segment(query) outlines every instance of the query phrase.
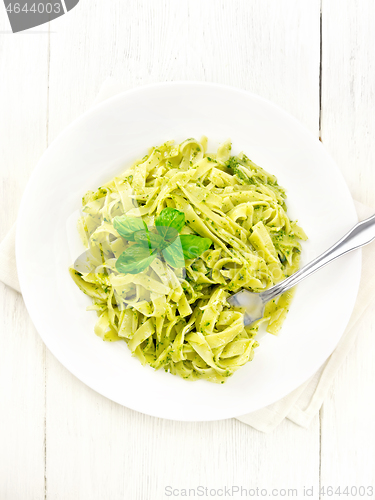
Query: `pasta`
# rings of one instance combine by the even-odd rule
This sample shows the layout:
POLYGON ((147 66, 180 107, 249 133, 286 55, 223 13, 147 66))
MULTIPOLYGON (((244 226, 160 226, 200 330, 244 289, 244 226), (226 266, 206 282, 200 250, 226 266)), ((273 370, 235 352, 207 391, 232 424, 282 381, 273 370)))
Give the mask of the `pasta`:
POLYGON ((221 384, 239 368, 253 359, 257 332, 262 323, 266 323, 268 332, 277 335, 290 307, 293 291, 287 292, 268 304, 263 318, 252 325, 244 326, 244 311, 229 305, 227 298, 242 288, 260 292, 295 272, 299 266, 301 247, 299 240, 306 240, 305 232, 286 215, 285 190, 279 186, 276 178, 255 164, 244 153, 231 157, 231 142, 226 140, 218 149, 216 154, 207 154, 207 138, 203 137, 200 142, 190 138, 178 145, 171 141, 150 150, 148 154, 123 173, 95 191, 86 193, 82 201, 82 216, 78 222, 78 230, 87 250, 69 271, 77 286, 92 299, 92 305, 87 309, 96 311, 99 317, 94 332, 105 341, 126 341, 130 350, 141 362, 190 380, 203 379, 221 384))

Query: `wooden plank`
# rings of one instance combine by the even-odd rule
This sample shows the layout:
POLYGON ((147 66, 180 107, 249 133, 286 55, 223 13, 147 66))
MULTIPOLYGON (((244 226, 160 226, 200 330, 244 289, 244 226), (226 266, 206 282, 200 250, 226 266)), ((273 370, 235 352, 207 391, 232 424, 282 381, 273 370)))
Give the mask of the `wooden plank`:
MULTIPOLYGON (((375 207, 375 145, 373 139, 375 135, 375 118, 373 110, 375 105, 374 79, 375 61, 375 36, 373 28, 375 20, 375 4, 370 0, 352 2, 348 0, 323 0, 322 21, 322 141, 336 160, 346 179, 353 196, 360 201, 375 207)), ((321 486, 331 486, 335 489, 341 485, 341 491, 347 486, 375 486, 375 430, 374 426, 375 408, 373 398, 375 375, 373 356, 375 349, 375 314, 372 313, 361 322, 359 337, 353 350, 349 355, 334 383, 328 399, 323 406, 322 415, 321 486)), ((375 311, 375 301, 369 310, 375 311)), ((354 498, 355 489, 349 498, 354 498)))
POLYGON ((319 423, 317 418, 308 431, 286 421, 273 434, 265 435, 234 419, 207 423, 191 423, 175 422, 149 417, 127 409, 105 399, 81 384, 54 360, 50 360, 48 368, 49 386, 47 408, 47 487, 48 497, 57 500, 68 498, 91 499, 110 498, 114 500, 129 498, 136 500, 167 498, 168 488, 178 489, 204 487, 216 489, 237 486, 247 489, 266 489, 269 493, 274 489, 296 489, 301 495, 305 486, 313 487, 317 491, 319 479, 319 423), (58 380, 61 388, 52 396, 49 388, 55 388, 58 380))
MULTIPOLYGON (((44 371, 45 351, 44 345, 31 323, 21 296, 0 283, 0 469, 0 499, 5 500, 43 499, 45 491, 45 448, 44 444, 45 416, 45 375, 44 371)), ((0 211, 1 215, 0 240, 5 236, 15 219, 23 190, 33 167, 46 146, 48 52, 48 26, 46 35, 22 34, 13 36, 4 9, 1 5, 0 28, 0 193, 0 211)))
MULTIPOLYGON (((295 115, 317 135, 319 119, 319 1, 273 0, 198 1, 194 0, 112 1, 110 5, 103 0, 90 7, 82 2, 70 13, 55 22, 51 42, 50 114, 50 134, 51 140, 76 116, 89 106, 104 79, 110 74, 121 78, 127 87, 159 81, 183 79, 220 82, 245 88, 273 100, 295 115)), ((301 488, 305 485, 317 487, 319 480, 319 423, 317 418, 309 430, 301 429, 286 421, 269 437, 237 421, 229 421, 199 424, 187 424, 150 418, 114 404, 90 390, 68 373, 52 356, 48 354, 47 367, 47 498, 55 500, 68 498, 91 499, 165 499, 164 488, 169 485, 180 488, 202 484, 211 487, 238 485, 250 488, 301 488)))
POLYGON ((356 3, 349 0, 323 0, 323 10, 322 19, 323 23, 322 46, 323 50, 322 85, 322 140, 342 170, 354 198, 371 206, 375 206, 375 195, 373 187, 375 183, 375 171, 374 167, 375 149, 374 135, 375 129, 375 116, 373 111, 375 88, 374 74, 375 70, 375 33, 373 27, 375 19, 375 4, 370 0, 366 0, 356 3))

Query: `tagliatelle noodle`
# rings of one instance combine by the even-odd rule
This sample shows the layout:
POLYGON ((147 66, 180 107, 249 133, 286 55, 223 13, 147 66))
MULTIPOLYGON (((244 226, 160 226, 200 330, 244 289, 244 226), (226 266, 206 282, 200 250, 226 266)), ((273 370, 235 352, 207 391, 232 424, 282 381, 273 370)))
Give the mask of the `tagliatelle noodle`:
POLYGON ((89 250, 89 267, 87 271, 70 268, 72 277, 81 290, 92 298, 93 305, 88 308, 96 311, 99 317, 95 329, 97 335, 107 341, 125 340, 131 352, 143 363, 190 380, 201 379, 222 383, 237 370, 252 359, 258 343, 255 339, 259 326, 265 322, 269 333, 278 334, 290 306, 294 291, 287 292, 268 304, 263 318, 249 327, 244 327, 244 311, 230 306, 226 298, 243 288, 259 293, 298 270, 301 248, 299 241, 307 238, 303 230, 286 215, 285 190, 279 186, 275 177, 256 165, 243 154, 231 156, 231 144, 228 140, 220 146, 216 154, 206 154, 207 138, 199 142, 191 138, 176 146, 172 141, 151 150, 143 159, 94 192, 90 191, 82 198, 83 214, 78 223, 78 230, 85 245, 89 250), (198 258, 185 261, 185 269, 174 269, 159 256, 147 268, 139 274, 121 274, 116 269, 116 261, 130 243, 122 239, 113 226, 113 217, 121 215, 141 217, 148 226, 153 225, 156 218, 166 206, 185 212, 186 223, 180 234, 194 234, 212 240, 212 246, 198 258))

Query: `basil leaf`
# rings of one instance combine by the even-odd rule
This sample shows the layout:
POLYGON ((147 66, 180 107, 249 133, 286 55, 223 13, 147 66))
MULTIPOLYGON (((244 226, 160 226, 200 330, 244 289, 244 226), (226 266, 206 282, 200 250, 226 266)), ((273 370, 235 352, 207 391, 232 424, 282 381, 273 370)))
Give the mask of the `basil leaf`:
POLYGON ((184 226, 185 222, 185 214, 179 210, 169 207, 163 209, 159 215, 155 220, 155 224, 158 232, 165 240, 169 242, 173 242, 177 238, 178 234, 184 226))
POLYGON ((148 231, 142 230, 143 231, 138 231, 134 233, 134 238, 136 242, 142 245, 147 247, 152 250, 161 249, 165 248, 166 244, 161 236, 156 232, 152 231, 148 231))
POLYGON ((181 244, 181 243, 178 237, 177 239, 162 251, 163 256, 168 264, 175 268, 181 268, 185 266, 185 261, 181 244))
POLYGON ((140 218, 132 217, 128 217, 125 215, 121 215, 123 216, 118 216, 114 217, 113 221, 113 225, 116 230, 120 236, 129 241, 134 241, 134 232, 142 230, 147 230, 147 226, 144 221, 140 218))
POLYGON ((181 235, 180 238, 182 248, 185 259, 191 259, 199 257, 202 253, 209 249, 212 243, 210 239, 194 235, 181 235))
POLYGON ((120 273, 129 274, 137 274, 141 272, 147 268, 156 257, 156 252, 152 253, 150 249, 143 245, 137 244, 128 247, 119 257, 116 262, 116 268, 120 273))

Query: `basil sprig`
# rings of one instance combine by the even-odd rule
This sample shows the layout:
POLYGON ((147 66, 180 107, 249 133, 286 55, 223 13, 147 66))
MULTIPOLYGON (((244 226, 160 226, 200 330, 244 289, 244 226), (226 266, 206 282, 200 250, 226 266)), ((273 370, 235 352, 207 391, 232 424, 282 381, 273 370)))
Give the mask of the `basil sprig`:
POLYGON ((148 247, 137 245, 132 245, 125 251, 120 255, 116 262, 116 268, 119 272, 129 274, 135 274, 139 273, 148 267, 154 259, 155 255, 150 251, 148 247))
POLYGON ((158 253, 162 254, 165 260, 171 267, 180 268, 185 265, 185 259, 192 259, 198 257, 211 246, 212 242, 210 239, 201 237, 196 235, 184 235, 178 236, 185 224, 185 216, 183 212, 173 208, 167 207, 161 211, 160 215, 155 220, 155 227, 149 229, 145 223, 141 218, 122 216, 116 216, 113 220, 114 227, 121 237, 126 240, 134 243, 127 248, 119 257, 116 262, 116 269, 120 272, 126 274, 136 274, 146 269, 156 257, 158 253))

